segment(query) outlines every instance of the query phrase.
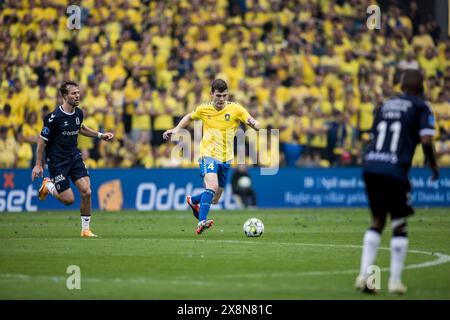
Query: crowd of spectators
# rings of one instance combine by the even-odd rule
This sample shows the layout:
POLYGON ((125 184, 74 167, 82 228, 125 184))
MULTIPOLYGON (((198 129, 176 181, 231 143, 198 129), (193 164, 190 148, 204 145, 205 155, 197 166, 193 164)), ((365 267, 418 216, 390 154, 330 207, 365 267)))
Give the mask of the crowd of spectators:
MULTIPOLYGON (((343 166, 360 164, 362 151, 369 138, 374 111, 383 100, 400 92, 399 81, 402 69, 421 69, 426 77, 426 96, 437 118, 436 146, 441 166, 450 165, 450 40, 441 40, 441 31, 434 18, 422 16, 416 2, 392 1, 387 9, 381 12, 380 29, 367 29, 367 1, 363 0, 180 0, 176 1, 102 0, 71 1, 63 0, 8 0, 0 3, 0 168, 31 168, 44 116, 62 102, 57 85, 69 79, 80 83, 83 98, 81 104, 87 126, 97 130, 115 132, 116 140, 109 144, 79 136, 79 148, 89 168, 118 167, 183 167, 196 166, 196 159, 187 164, 173 156, 171 151, 175 143, 162 141, 162 132, 173 127, 182 116, 210 98, 210 84, 214 78, 223 78, 229 84, 230 100, 239 101, 266 129, 280 129, 280 166, 343 166), (66 7, 74 4, 79 6, 80 29, 72 28, 68 21, 74 18, 66 7)), ((261 165, 274 165, 268 156, 248 160, 261 165)), ((419 148, 413 164, 420 167, 425 161, 419 148)))

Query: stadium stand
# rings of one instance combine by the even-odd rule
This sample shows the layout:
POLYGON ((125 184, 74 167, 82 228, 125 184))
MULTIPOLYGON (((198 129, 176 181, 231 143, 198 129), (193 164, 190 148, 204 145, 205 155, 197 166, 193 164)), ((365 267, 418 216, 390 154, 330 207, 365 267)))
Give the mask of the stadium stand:
MULTIPOLYGON (((224 78, 230 85, 231 100, 239 101, 267 128, 280 129, 281 164, 287 166, 347 166, 360 164, 362 148, 368 140, 374 111, 382 100, 399 92, 399 75, 403 69, 422 69, 426 77, 426 96, 437 118, 437 152, 441 166, 450 166, 450 40, 440 41, 440 28, 434 20, 420 16, 415 1, 406 7, 391 4, 381 15, 381 29, 367 30, 367 1, 300 0, 294 1, 256 0, 238 1, 218 0, 186 0, 172 1, 106 0, 70 1, 81 6, 81 28, 70 30, 67 26, 69 0, 8 0, 0 3, 0 168, 30 168, 34 161, 35 147, 42 124, 41 118, 62 102, 57 90, 58 84, 68 79, 81 83, 86 126, 114 132, 117 139, 112 145, 79 136, 79 147, 89 168, 120 167, 168 167, 191 166, 169 156, 173 143, 163 143, 162 132, 174 126, 181 116, 209 98, 210 83, 215 78, 224 78)), ((422 166, 424 161, 423 153, 418 148, 413 165, 422 166)), ((266 165, 269 160, 260 158, 260 165, 266 165)))

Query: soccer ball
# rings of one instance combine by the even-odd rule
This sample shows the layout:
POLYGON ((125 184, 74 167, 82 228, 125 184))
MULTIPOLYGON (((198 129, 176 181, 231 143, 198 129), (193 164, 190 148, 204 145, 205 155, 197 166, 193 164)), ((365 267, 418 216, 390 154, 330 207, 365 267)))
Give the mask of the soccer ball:
POLYGON ((250 218, 244 223, 243 228, 244 234, 248 237, 258 237, 262 235, 264 231, 264 225, 263 223, 260 219, 256 218, 250 218))
POLYGON ((245 189, 250 188, 252 183, 250 178, 246 176, 242 176, 238 181, 237 184, 240 188, 245 189))

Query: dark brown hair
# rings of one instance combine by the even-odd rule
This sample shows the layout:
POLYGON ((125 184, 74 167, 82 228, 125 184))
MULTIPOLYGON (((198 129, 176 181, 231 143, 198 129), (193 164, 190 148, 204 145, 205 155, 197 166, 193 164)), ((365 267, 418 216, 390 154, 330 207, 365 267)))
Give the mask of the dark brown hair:
POLYGON ((76 82, 72 81, 66 81, 61 85, 59 90, 62 96, 64 97, 68 94, 69 90, 69 87, 72 86, 78 87, 79 86, 76 82))
POLYGON ((216 79, 212 82, 211 89, 211 93, 213 93, 217 90, 219 92, 223 92, 228 89, 228 87, 225 81, 221 79, 216 79))

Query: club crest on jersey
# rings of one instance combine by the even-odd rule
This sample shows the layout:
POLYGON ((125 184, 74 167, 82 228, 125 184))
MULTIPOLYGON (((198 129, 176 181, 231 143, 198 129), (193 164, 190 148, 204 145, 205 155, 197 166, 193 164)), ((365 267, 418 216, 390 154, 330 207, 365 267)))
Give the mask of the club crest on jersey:
POLYGON ((76 125, 79 125, 80 124, 80 120, 79 117, 76 117, 76 125))
POLYGON ((225 119, 226 121, 230 121, 230 114, 226 113, 228 114, 225 114, 225 119))

